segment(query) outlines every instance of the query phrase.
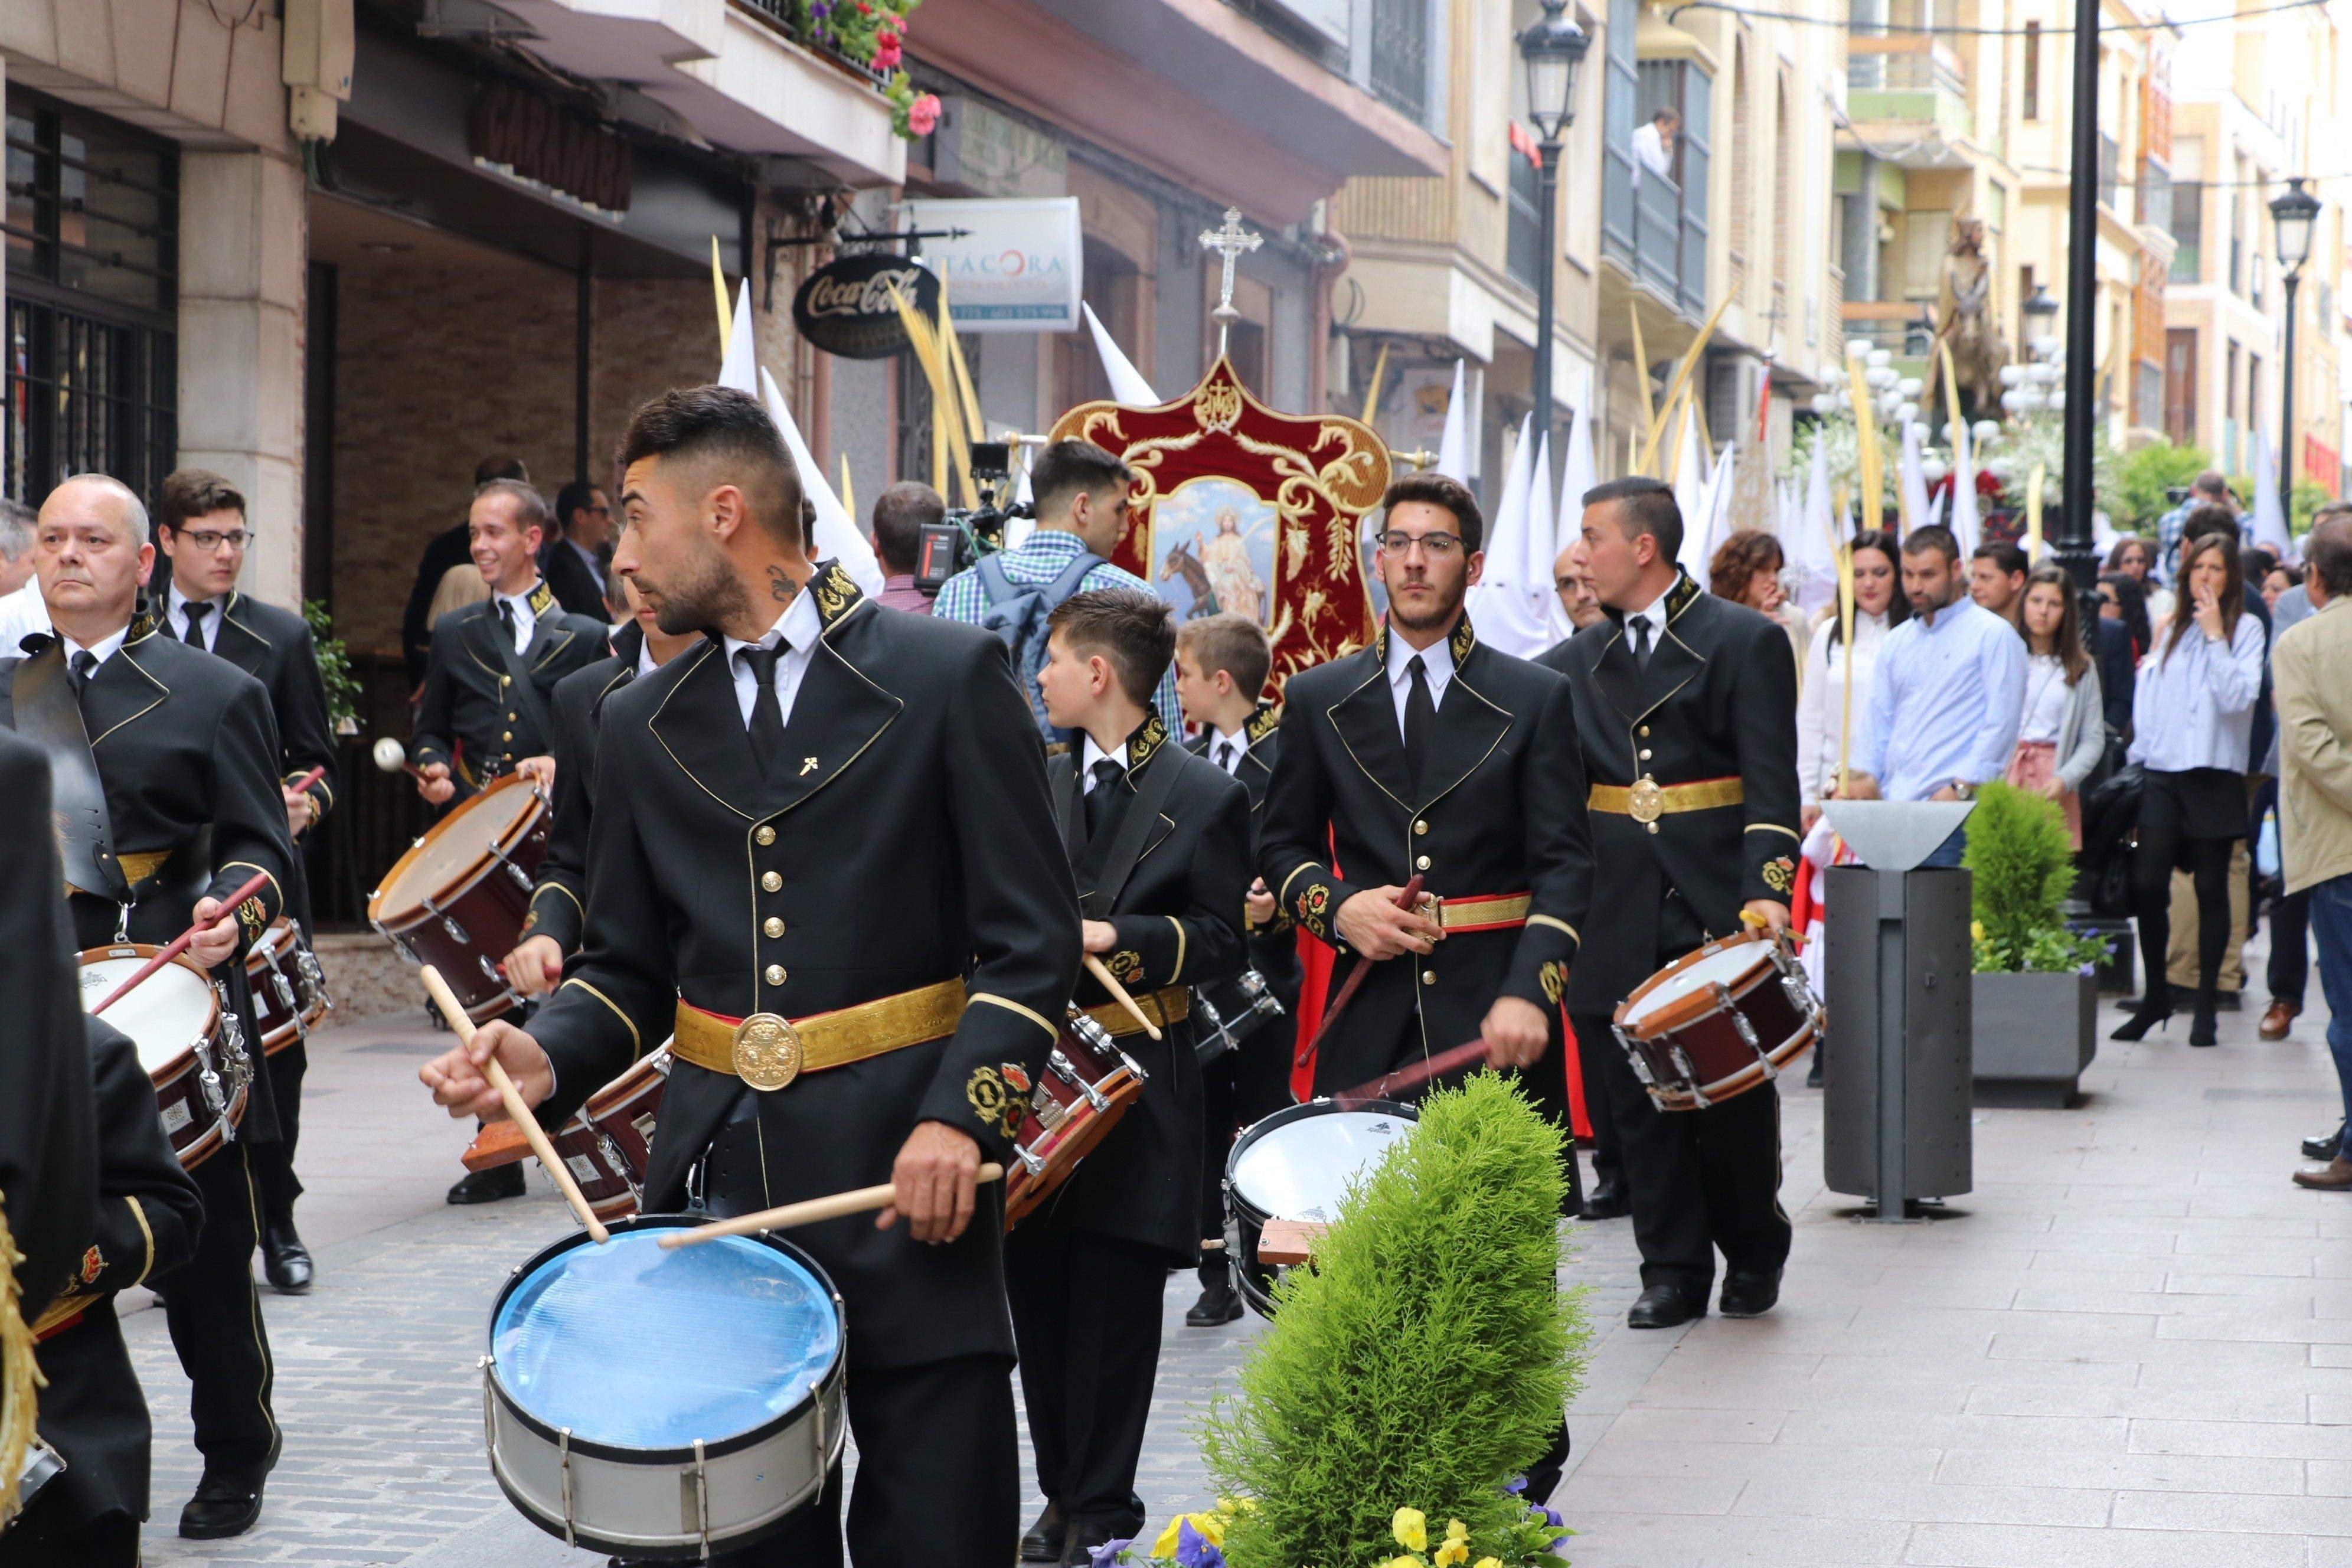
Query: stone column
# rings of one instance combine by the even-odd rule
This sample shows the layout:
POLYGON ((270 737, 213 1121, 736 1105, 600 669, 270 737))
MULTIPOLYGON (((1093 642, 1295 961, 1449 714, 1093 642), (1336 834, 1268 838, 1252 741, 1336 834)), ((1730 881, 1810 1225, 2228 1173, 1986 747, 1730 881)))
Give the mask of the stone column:
POLYGON ((181 157, 178 463, 218 470, 247 494, 254 539, 240 585, 257 598, 295 608, 301 598, 303 533, 304 299, 307 232, 305 183, 299 165, 265 153, 190 151, 181 157))

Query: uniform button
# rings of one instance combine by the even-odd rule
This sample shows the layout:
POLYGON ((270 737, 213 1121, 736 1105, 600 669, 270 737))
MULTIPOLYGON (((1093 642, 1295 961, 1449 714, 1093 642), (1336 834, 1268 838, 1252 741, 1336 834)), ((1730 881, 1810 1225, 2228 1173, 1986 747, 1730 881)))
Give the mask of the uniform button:
POLYGON ((506 717, 509 722, 514 721, 518 716, 513 712, 509 712, 506 717))
POLYGON ((1659 826, 1657 823, 1653 822, 1646 825, 1647 830, 1650 834, 1656 835, 1659 831, 1659 826))
POLYGON ((772 826, 761 826, 755 831, 753 837, 756 844, 761 847, 767 847, 774 844, 776 834, 772 826))
POLYGON ((1421 979, 1423 985, 1434 985, 1437 982, 1437 975, 1434 969, 1422 971, 1421 979))
POLYGON ((499 678, 499 683, 503 688, 510 683, 511 678, 502 674, 499 678))
POLYGON ((1639 735, 1643 738, 1647 738, 1651 732, 1650 729, 1647 725, 1643 725, 1639 728, 1639 735))
POLYGON ((761 884, 762 890, 772 893, 779 891, 783 884, 780 874, 772 870, 761 874, 761 884))
POLYGON ((1430 868, 1432 859, 1426 854, 1417 858, 1416 863, 1416 868, 1424 871, 1430 868))
POLYGON ((765 920, 762 926, 763 934, 772 939, 782 937, 785 931, 785 923, 779 918, 771 916, 765 920))
POLYGON ((501 738, 502 742, 511 742, 513 738, 513 733, 510 731, 502 732, 501 738))
POLYGON ((1428 826, 1425 820, 1416 820, 1413 826, 1413 830, 1416 835, 1426 835, 1429 830, 1428 826))
POLYGON ((773 986, 781 985, 786 981, 787 972, 782 965, 771 964, 765 969, 763 977, 767 984, 773 986))
POLYGON ((1652 756, 1652 750, 1648 748, 1642 748, 1639 752, 1640 758, 1644 761, 1649 760, 1652 756))

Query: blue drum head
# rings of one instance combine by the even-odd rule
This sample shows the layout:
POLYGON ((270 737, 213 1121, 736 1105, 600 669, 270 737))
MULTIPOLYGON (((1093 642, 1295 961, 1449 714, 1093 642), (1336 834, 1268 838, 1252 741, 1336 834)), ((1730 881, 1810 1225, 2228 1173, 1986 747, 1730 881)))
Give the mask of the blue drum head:
POLYGON ((796 1408, 841 1355, 842 1323, 829 1289, 814 1272, 776 1245, 749 1237, 729 1237, 669 1252, 656 1245, 673 1225, 614 1231, 608 1245, 572 1245, 536 1259, 505 1293, 493 1316, 490 1342, 497 1379, 519 1410, 551 1429, 569 1429, 575 1440, 650 1451, 716 1444, 759 1429, 796 1408))

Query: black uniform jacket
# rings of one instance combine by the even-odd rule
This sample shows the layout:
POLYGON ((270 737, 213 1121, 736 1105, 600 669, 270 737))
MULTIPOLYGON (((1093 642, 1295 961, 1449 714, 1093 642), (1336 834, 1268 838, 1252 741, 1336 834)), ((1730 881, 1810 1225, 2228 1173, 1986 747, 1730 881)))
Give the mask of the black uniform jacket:
POLYGON ((432 602, 444 576, 454 566, 470 562, 470 520, 463 519, 433 537, 424 550, 403 618, 402 643, 407 677, 412 687, 420 687, 426 677, 432 630, 428 618, 432 602))
POLYGON ((88 1232, 54 1313, 70 1322, 37 1345, 36 1358, 49 1384, 38 1397, 37 1431, 64 1457, 68 1468, 39 1500, 44 1531, 67 1521, 81 1525, 111 1510, 144 1519, 148 1511, 150 1425, 148 1409, 111 1305, 114 1293, 165 1274, 193 1256, 205 1214, 198 1191, 175 1157, 158 1118, 153 1087, 131 1041, 102 1018, 88 1018, 84 1069, 94 1079, 99 1151, 99 1203, 95 1229, 88 1232))
MULTIPOLYGON (((552 739, 534 720, 531 704, 512 698, 508 658, 501 652, 503 634, 493 598, 450 611, 435 625, 421 702, 415 723, 411 759, 419 768, 433 763, 449 763, 462 796, 528 757, 551 754, 552 739)), ((542 709, 551 710, 552 689, 562 678, 606 656, 606 626, 562 611, 543 581, 530 595, 536 620, 532 638, 517 658, 529 678, 542 709)))
POLYGON ((0 1208, 24 1261, 16 1271, 26 1321, 39 1315, 89 1233, 93 1212, 96 1159, 81 1009, 69 956, 74 947, 63 901, 59 859, 53 836, 29 827, 51 818, 49 766, 38 748, 0 727, 0 796, 15 826, 0 835, 0 998, 5 998, 9 1026, 0 1031, 0 1208))
POLYGON ((1539 662, 1567 674, 1572 686, 1585 773, 1592 785, 1629 786, 1645 775, 1662 785, 1737 779, 1742 798, 1735 804, 1664 814, 1647 826, 1622 810, 1591 812, 1598 890, 1612 914, 1590 931, 1568 988, 1571 1012, 1607 1013, 1659 968, 1658 919, 1668 892, 1681 896, 1710 938, 1738 931, 1741 906, 1749 900, 1789 900, 1799 847, 1800 795, 1795 768, 1795 679, 1781 626, 1756 611, 1701 591, 1684 575, 1666 595, 1667 626, 1645 668, 1635 662, 1618 611, 1544 653, 1539 662))
POLYGON ((1554 1012, 1593 890, 1570 688, 1552 672, 1479 645, 1466 615, 1450 636, 1454 671, 1439 705, 1425 778, 1417 791, 1408 784, 1402 738, 1386 670, 1387 626, 1370 647, 1290 677, 1262 834, 1260 871, 1286 910, 1307 931, 1349 954, 1336 929, 1339 908, 1356 892, 1423 877, 1424 891, 1444 898, 1529 894, 1525 927, 1451 934, 1429 956, 1402 955, 1376 967, 1321 1048, 1316 1070, 1318 1091, 1344 1089, 1476 1037, 1496 997, 1513 994, 1554 1012))
MULTIPOLYGON (((233 591, 225 605, 212 650, 260 681, 268 694, 282 752, 281 777, 289 785, 318 765, 327 770, 308 790, 321 818, 332 807, 337 782, 336 750, 316 648, 310 629, 300 615, 233 591)), ((307 936, 310 927, 307 878, 298 876, 288 885, 298 921, 307 936)))
MULTIPOLYGON (((1248 745, 1233 775, 1245 789, 1250 809, 1252 879, 1256 877, 1256 858, 1263 833, 1266 794, 1279 750, 1279 712, 1270 704, 1261 703, 1243 728, 1248 745)), ((1244 914, 1246 967, 1257 971, 1286 998, 1294 996, 1300 977, 1294 925, 1286 908, 1278 903, 1271 924, 1262 928, 1249 927, 1244 914)), ((1247 1005, 1228 985, 1208 987, 1212 999, 1223 1010, 1230 995, 1236 1008, 1247 1005)), ((1211 757, 1215 736, 1206 731, 1188 745, 1195 756, 1211 757)))
MULTIPOLYGON (((953 1035, 804 1076, 759 1100, 767 1203, 777 1204, 889 1181, 897 1152, 918 1121, 936 1119, 974 1137, 990 1161, 1010 1160, 1016 1079, 1033 1082, 1056 1040, 1080 953, 1076 895, 1046 796, 1044 755, 999 639, 984 629, 880 611, 834 563, 811 580, 823 629, 795 698, 780 758, 756 761, 719 643, 690 650, 606 700, 599 736, 583 954, 531 1026, 559 1075, 550 1113, 560 1118, 671 1033, 677 999, 732 1017, 766 1010, 793 1020, 961 977, 971 999, 953 1035)), ((987 1185, 970 1229, 955 1244, 929 1247, 863 1215, 797 1230, 846 1299, 853 1365, 913 1365, 960 1354, 1013 1351, 1003 1293, 1000 1189, 987 1185)), ((672 1068, 646 1181, 649 1212, 681 1207, 688 1173, 745 1086, 683 1061, 672 1068)))
POLYGON ((524 929, 525 934, 550 936, 568 956, 579 947, 586 901, 586 869, 595 762, 596 730, 604 700, 635 677, 644 635, 633 621, 612 636, 613 655, 574 671, 556 683, 550 704, 555 767, 552 814, 546 853, 539 869, 524 929))
MULTIPOLYGON (((214 972, 242 1021, 248 1056, 261 1060, 241 954, 272 921, 289 911, 285 891, 296 876, 279 781, 280 749, 267 694, 258 682, 225 660, 156 632, 142 615, 117 652, 99 665, 80 698, 84 722, 101 782, 115 854, 127 866, 137 856, 181 852, 202 841, 206 853, 184 882, 176 862, 133 884, 126 933, 133 942, 164 945, 186 930, 194 905, 205 897, 225 898, 258 871, 267 877, 259 892, 236 907, 241 947, 214 972)), ((68 898, 76 947, 87 950, 113 942, 122 910, 110 898, 73 889, 68 898)), ((279 1137, 268 1074, 256 1071, 239 1138, 258 1144, 279 1137)), ((37 659, 63 662, 63 643, 53 640, 30 658, 0 661, 0 725, 15 728, 14 683, 37 659)))
POLYGON ((541 553, 541 568, 560 605, 568 613, 604 624, 611 622, 601 581, 579 554, 559 532, 541 553))
MULTIPOLYGON (((1112 924, 1118 939, 1100 962, 1132 994, 1211 983, 1237 974, 1243 962, 1242 900, 1251 878, 1247 793, 1222 770, 1172 744, 1155 713, 1127 742, 1126 767, 1097 832, 1089 839, 1076 752, 1049 760, 1048 777, 1077 885, 1082 916, 1112 924), (1112 855, 1127 819, 1161 769, 1175 770, 1129 871, 1113 886, 1112 855)), ((1161 1247, 1181 1267, 1197 1260, 1203 1092, 1190 1017, 1154 1041, 1139 1030, 1117 1042, 1149 1075, 1142 1094, 1032 1226, 1064 1226, 1161 1247)), ((1074 1001, 1088 1008, 1111 1000, 1090 973, 1079 976, 1074 1001)))

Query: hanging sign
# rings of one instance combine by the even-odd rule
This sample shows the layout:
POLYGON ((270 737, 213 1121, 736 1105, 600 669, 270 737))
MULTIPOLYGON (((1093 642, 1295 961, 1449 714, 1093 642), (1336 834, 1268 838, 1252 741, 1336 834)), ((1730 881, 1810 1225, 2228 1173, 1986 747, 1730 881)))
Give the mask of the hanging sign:
POLYGON ((959 331, 1005 332, 1072 331, 1080 328, 1083 247, 1078 200, 1075 197, 1010 199, 918 199, 900 205, 910 227, 925 231, 964 230, 961 237, 929 237, 921 241, 925 258, 945 280, 953 322, 959 331))
POLYGON ((898 253, 877 252, 844 256, 813 272, 797 291, 793 307, 795 324, 802 336, 821 350, 846 358, 877 359, 896 355, 908 348, 908 339, 892 297, 892 286, 921 314, 935 321, 940 311, 940 287, 938 277, 925 266, 898 253))

